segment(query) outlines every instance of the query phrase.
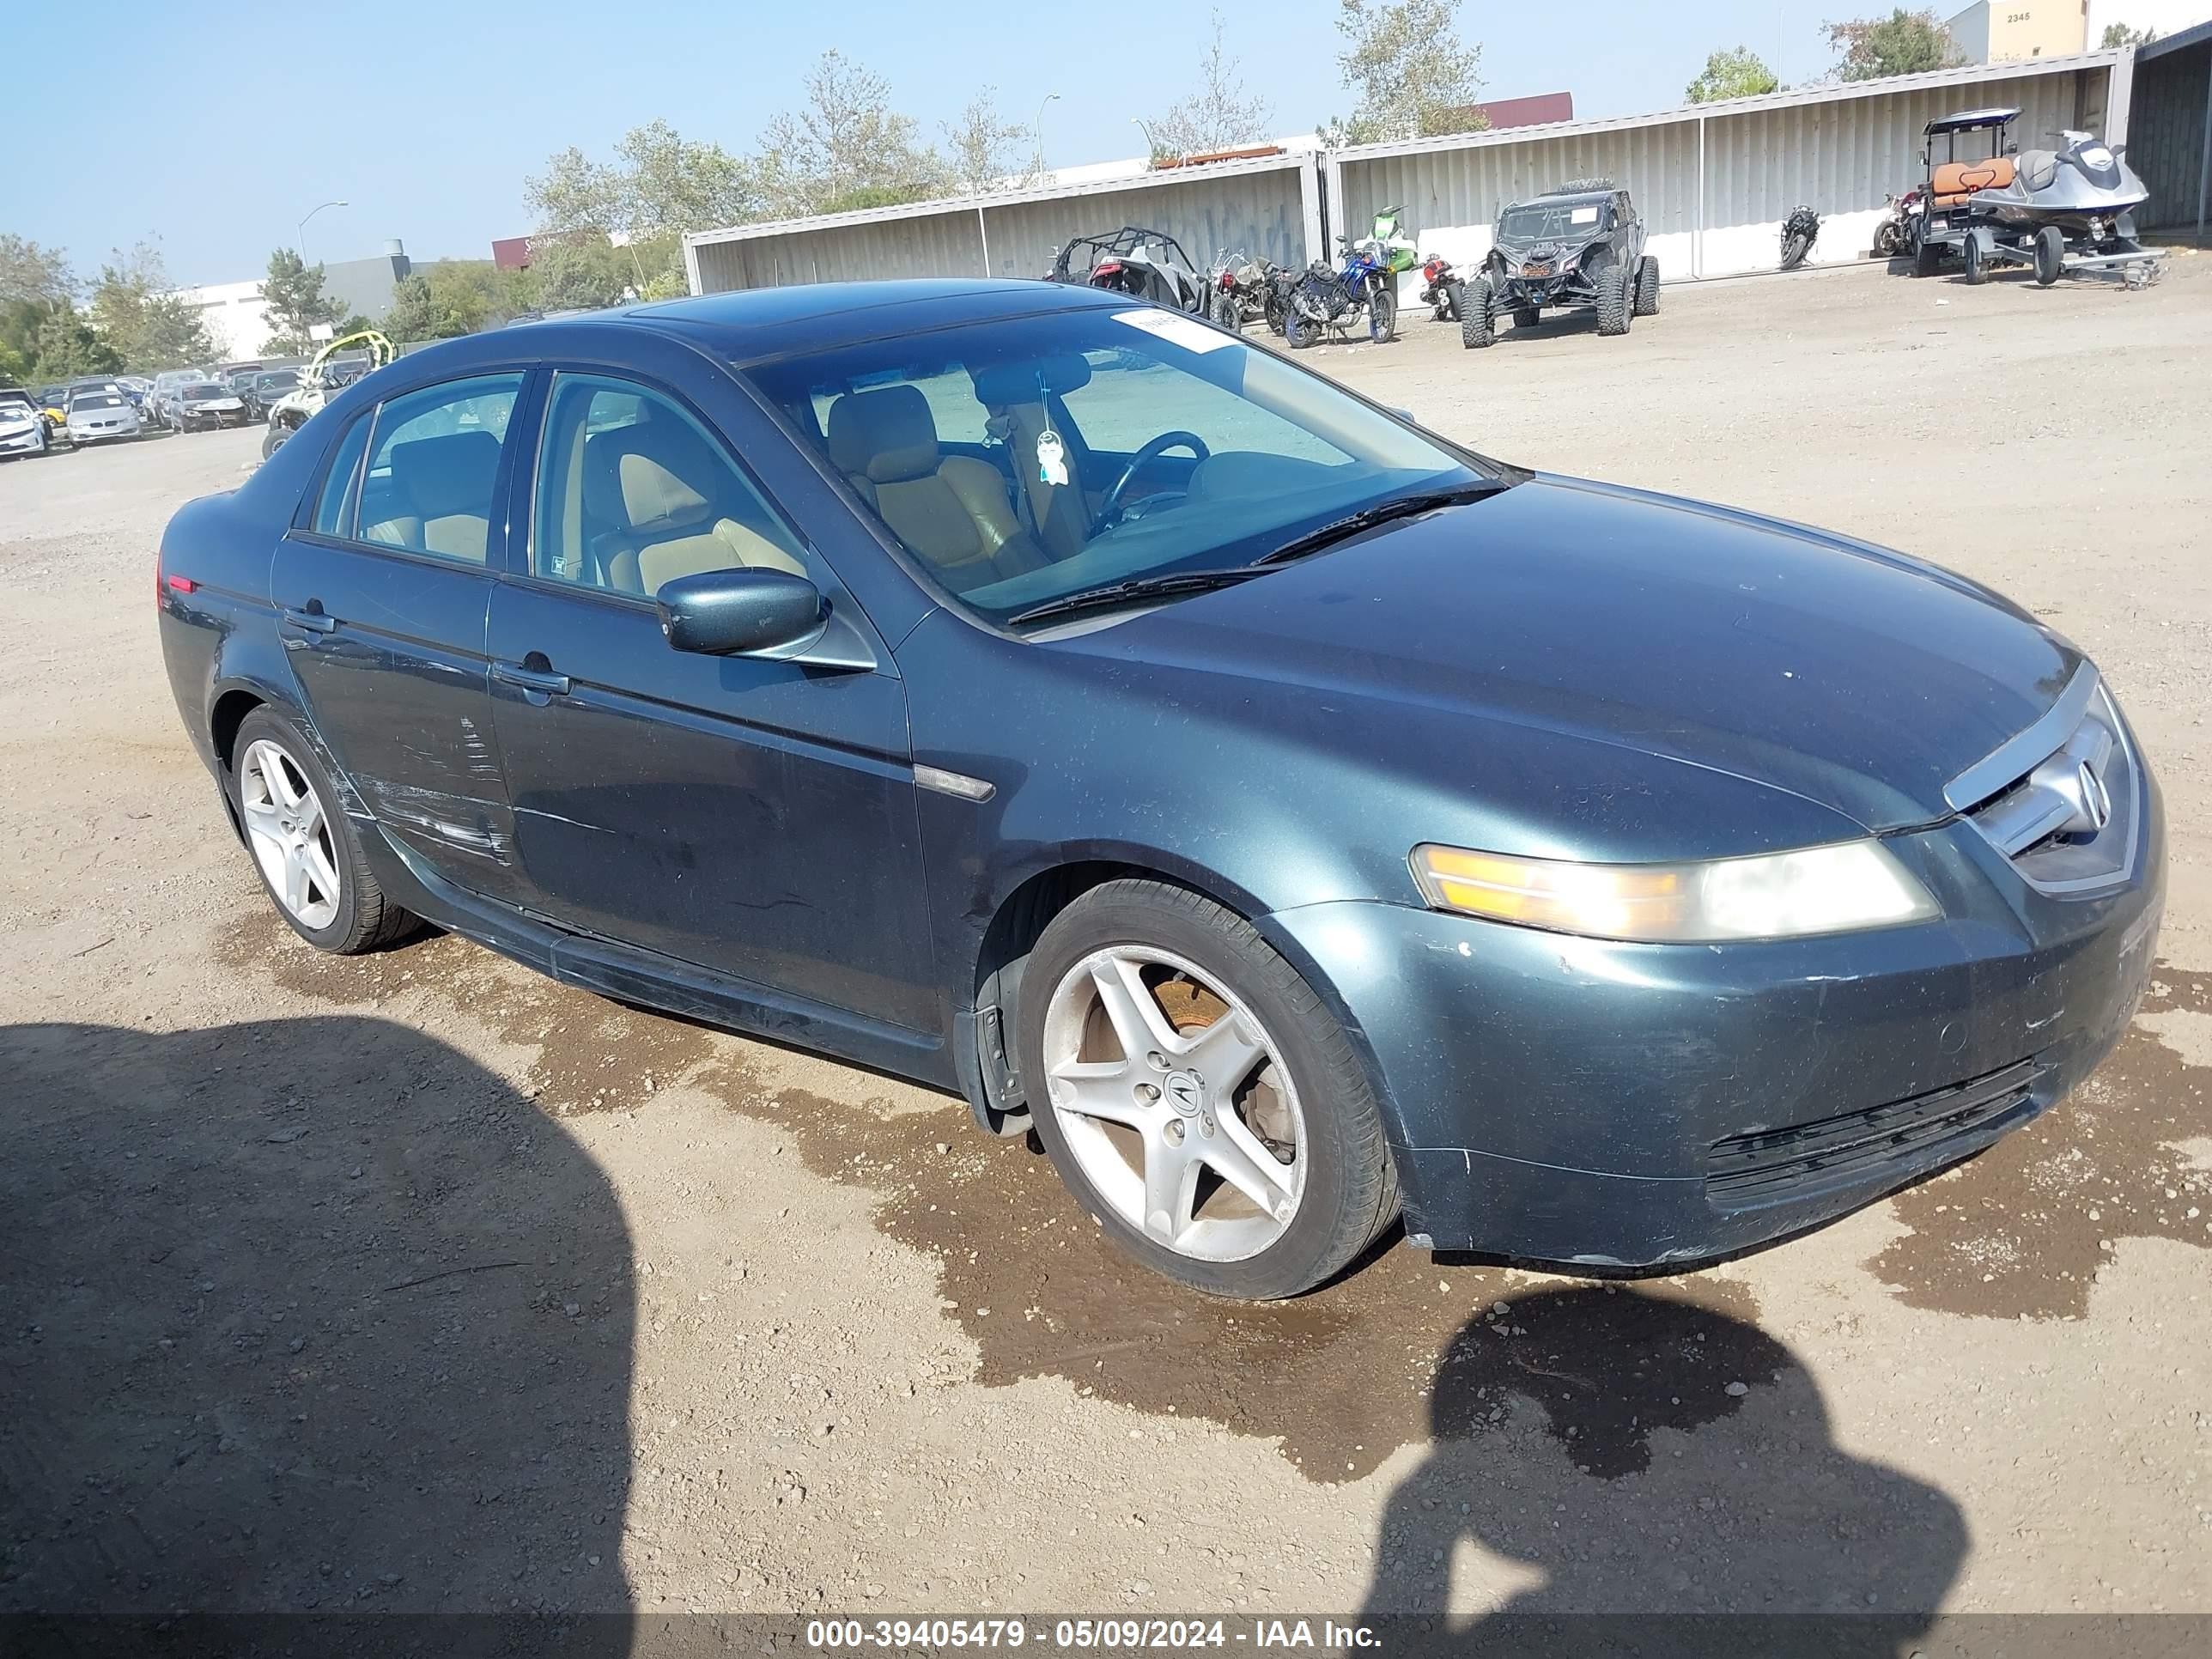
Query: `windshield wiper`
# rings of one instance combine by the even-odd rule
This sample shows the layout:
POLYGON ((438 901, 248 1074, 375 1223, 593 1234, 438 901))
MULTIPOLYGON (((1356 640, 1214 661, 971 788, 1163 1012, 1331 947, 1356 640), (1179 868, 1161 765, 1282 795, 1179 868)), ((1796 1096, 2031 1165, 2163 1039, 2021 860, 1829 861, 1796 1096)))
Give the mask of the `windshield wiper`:
POLYGON ((1381 501, 1295 538, 1263 554, 1245 568, 1250 569, 1264 568, 1305 556, 1381 524, 1433 511, 1439 508, 1478 501, 1511 487, 1508 481, 1493 479, 1445 489, 1419 492, 1381 501))
POLYGON ((1201 592, 1236 584, 1267 573, 1265 569, 1248 566, 1134 578, 1079 591, 1034 605, 1006 619, 1009 625, 1163 598, 1201 592))

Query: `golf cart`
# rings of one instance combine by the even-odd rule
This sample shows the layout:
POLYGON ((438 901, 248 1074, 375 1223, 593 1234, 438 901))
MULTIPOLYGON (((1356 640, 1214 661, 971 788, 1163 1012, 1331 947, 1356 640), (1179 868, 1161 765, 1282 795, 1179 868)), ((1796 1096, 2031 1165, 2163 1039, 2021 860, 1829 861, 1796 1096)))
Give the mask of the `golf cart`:
POLYGON ((1206 283, 1176 239, 1161 231, 1126 225, 1111 232, 1073 237, 1060 252, 1046 280, 1118 291, 1194 314, 1205 314, 1209 295, 1206 283))
POLYGON ((1981 284, 1997 264, 2032 265, 2037 283, 2046 287, 2067 273, 2118 271, 2130 288, 2142 287, 2161 275, 2161 256, 2136 241, 2134 210, 2148 199, 2148 189, 2114 149, 2085 131, 2067 130, 2055 135, 2062 148, 2018 152, 2008 135, 2017 108, 1987 108, 1939 118, 1924 127, 1925 181, 1911 233, 1916 275, 1935 276, 1946 258, 1960 259, 1966 283, 1981 284))
POLYGON ((262 455, 264 461, 325 404, 334 392, 393 361, 398 354, 389 339, 374 330, 336 338, 322 347, 300 373, 297 388, 269 406, 262 455))

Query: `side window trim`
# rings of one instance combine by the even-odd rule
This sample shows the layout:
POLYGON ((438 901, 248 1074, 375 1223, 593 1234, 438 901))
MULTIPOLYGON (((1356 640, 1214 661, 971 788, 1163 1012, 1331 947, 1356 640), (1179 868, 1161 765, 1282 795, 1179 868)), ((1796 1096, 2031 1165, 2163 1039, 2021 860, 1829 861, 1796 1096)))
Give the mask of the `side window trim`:
POLYGON ((318 523, 321 506, 332 472, 355 434, 374 414, 374 406, 358 412, 347 422, 317 465, 312 487, 303 491, 293 520, 292 531, 319 538, 332 536, 343 540, 352 522, 352 514, 357 497, 359 480, 368 453, 367 443, 354 458, 347 483, 347 500, 340 516, 340 527, 337 532, 321 531, 318 523))

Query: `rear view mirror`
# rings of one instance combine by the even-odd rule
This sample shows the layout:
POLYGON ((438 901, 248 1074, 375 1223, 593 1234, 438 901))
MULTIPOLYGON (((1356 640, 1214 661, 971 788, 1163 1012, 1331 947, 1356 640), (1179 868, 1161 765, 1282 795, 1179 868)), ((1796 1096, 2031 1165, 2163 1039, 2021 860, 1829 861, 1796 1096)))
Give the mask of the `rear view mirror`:
POLYGON ((712 655, 778 653, 803 647, 823 633, 829 609, 820 591, 804 577, 767 568, 741 568, 700 573, 663 583, 655 598, 664 634, 673 649, 712 655))

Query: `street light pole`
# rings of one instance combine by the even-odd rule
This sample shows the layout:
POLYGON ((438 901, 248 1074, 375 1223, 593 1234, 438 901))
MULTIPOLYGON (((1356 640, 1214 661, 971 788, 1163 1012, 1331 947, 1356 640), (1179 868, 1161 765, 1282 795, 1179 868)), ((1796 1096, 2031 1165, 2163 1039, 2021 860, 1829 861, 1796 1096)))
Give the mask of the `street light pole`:
POLYGON ((1041 102, 1033 131, 1035 145, 1032 175, 1034 182, 1042 183, 1044 173, 1044 158, 1042 125, 1045 111, 1050 103, 1058 100, 1060 94, 1055 92, 1047 94, 1041 102))
POLYGON ((333 207, 345 207, 350 205, 347 201, 341 199, 324 203, 310 211, 298 224, 296 249, 304 267, 307 263, 304 248, 304 232, 306 224, 325 209, 333 207))

